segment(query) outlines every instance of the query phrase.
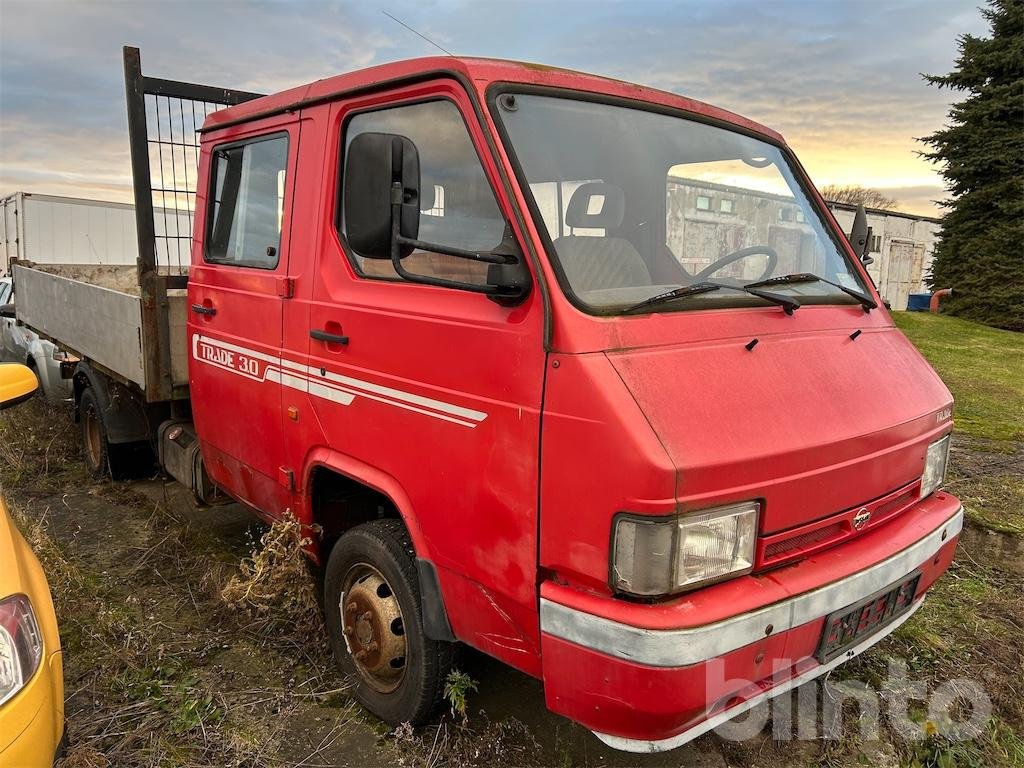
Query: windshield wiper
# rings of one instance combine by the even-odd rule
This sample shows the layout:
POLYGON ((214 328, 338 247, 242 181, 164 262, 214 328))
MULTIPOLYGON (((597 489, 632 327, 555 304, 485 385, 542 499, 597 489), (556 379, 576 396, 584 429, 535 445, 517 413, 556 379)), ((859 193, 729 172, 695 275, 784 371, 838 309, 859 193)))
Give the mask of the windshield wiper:
POLYGON ((648 298, 623 310, 623 314, 628 314, 645 308, 677 299, 718 290, 723 286, 708 282, 702 282, 685 286, 681 286, 666 292, 648 298))
POLYGON ((877 304, 870 296, 832 281, 810 273, 795 273, 790 275, 778 276, 746 285, 746 289, 780 285, 784 285, 815 282, 821 282, 836 288, 857 300, 866 312, 877 308, 877 304))
POLYGON ((729 289, 744 292, 778 305, 782 306, 787 314, 791 314, 802 305, 792 298, 766 291, 759 290, 757 285, 747 286, 735 286, 721 283, 701 282, 685 286, 681 286, 666 292, 656 295, 623 310, 623 314, 627 314, 677 299, 709 292, 721 289, 729 289))

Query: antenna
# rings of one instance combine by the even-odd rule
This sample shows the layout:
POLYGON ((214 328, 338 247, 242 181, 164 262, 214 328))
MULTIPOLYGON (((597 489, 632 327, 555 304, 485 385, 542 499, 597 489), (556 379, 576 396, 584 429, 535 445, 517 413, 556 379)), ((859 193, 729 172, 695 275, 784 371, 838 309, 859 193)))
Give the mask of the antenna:
POLYGON ((383 14, 440 50, 449 56, 454 57, 454 54, 443 47, 434 41, 386 11, 381 10, 383 14))

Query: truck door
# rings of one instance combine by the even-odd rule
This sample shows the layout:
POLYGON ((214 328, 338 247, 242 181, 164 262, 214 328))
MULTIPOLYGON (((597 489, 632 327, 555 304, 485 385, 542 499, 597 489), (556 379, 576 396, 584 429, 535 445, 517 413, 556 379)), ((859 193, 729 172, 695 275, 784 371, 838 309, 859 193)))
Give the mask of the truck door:
MULTIPOLYGON (((345 246, 339 191, 346 147, 358 133, 376 131, 405 135, 418 146, 422 189, 420 240, 469 250, 489 251, 499 243, 512 210, 499 194, 496 169, 465 93, 451 81, 438 81, 305 110, 302 117, 324 127, 323 192, 319 229, 303 227, 295 238, 317 238, 317 258, 310 295, 303 370, 309 374, 308 403, 316 417, 296 422, 312 455, 334 456, 347 467, 361 467, 399 489, 422 536, 416 555, 434 562, 446 600, 459 606, 449 616, 458 637, 523 669, 537 657, 536 558, 539 418, 544 374, 543 303, 537 289, 519 307, 502 306, 480 294, 399 280, 389 261, 367 259, 345 246)), ((404 259, 407 269, 424 275, 484 284, 487 266, 421 249, 404 259)))
POLYGON ((208 472, 218 484, 265 515, 275 517, 291 504, 292 481, 283 463, 281 409, 282 286, 288 271, 291 204, 299 131, 294 117, 285 116, 247 125, 243 133, 233 131, 230 140, 204 140, 201 175, 207 186, 197 192, 197 234, 189 283, 190 392, 194 418, 208 472))

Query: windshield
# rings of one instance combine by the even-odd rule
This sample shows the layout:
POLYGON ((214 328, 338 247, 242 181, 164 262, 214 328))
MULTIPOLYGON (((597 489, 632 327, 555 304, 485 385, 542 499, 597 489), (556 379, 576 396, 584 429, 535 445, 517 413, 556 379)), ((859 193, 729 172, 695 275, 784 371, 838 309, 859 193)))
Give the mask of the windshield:
MULTIPOLYGON (((697 121, 622 106, 531 94, 516 94, 498 99, 498 112, 550 240, 555 267, 564 288, 579 306, 601 313, 618 312, 678 287, 707 282, 738 286, 795 273, 813 273, 825 281, 798 281, 771 288, 802 303, 848 303, 855 301, 837 285, 862 292, 866 290, 811 205, 782 152, 773 145, 742 134, 697 121)), ((697 291, 651 307, 648 312, 765 304, 764 299, 739 290, 697 291)))

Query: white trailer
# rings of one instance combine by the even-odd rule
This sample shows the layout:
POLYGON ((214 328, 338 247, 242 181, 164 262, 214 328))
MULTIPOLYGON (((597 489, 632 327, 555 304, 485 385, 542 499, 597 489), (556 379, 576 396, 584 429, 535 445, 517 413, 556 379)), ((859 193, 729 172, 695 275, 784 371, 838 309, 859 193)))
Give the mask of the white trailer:
POLYGON ((9 272, 11 260, 15 258, 45 264, 71 264, 136 265, 137 255, 134 207, 129 204, 18 192, 3 198, 3 251, 0 257, 0 271, 9 272))
MULTIPOLYGON (((0 274, 9 274, 12 258, 38 264, 92 266, 137 265, 138 255, 135 208, 132 204, 21 192, 15 192, 0 200, 2 208, 2 250, 0 254, 0 274)), ((191 236, 193 214, 188 210, 174 211, 156 207, 153 214, 157 238, 163 238, 165 232, 174 240, 191 236)), ((165 266, 182 262, 177 254, 158 253, 158 265, 165 266)))

